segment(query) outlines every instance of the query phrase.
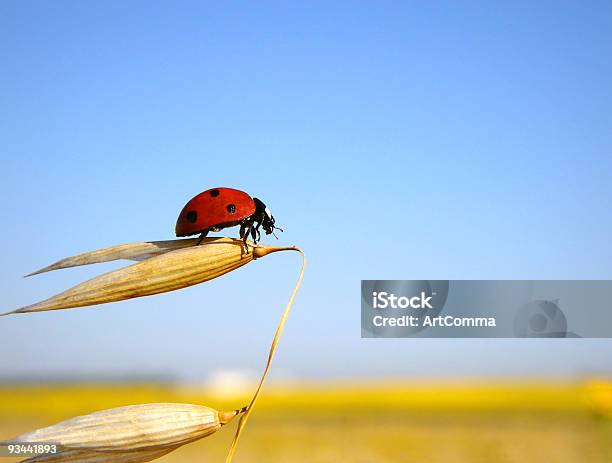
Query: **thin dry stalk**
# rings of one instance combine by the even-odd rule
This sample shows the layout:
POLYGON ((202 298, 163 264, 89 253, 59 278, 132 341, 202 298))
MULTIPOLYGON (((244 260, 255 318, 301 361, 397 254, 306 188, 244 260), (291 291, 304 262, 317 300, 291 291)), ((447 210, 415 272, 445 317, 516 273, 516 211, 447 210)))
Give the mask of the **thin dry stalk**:
POLYGON ((284 310, 280 320, 271 345, 266 365, 258 386, 245 412, 240 418, 237 429, 226 459, 226 463, 231 463, 233 457, 237 447, 240 436, 242 433, 255 404, 259 396, 266 378, 268 374, 287 319, 304 276, 307 260, 303 251, 298 248, 294 249, 302 255, 302 265, 299 276, 297 280, 288 302, 284 310))

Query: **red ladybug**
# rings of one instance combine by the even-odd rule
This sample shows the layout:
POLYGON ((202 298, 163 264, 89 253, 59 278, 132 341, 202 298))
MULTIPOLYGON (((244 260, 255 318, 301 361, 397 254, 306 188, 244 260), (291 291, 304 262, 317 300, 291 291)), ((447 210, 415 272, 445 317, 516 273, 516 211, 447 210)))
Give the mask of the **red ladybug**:
POLYGON ((260 238, 259 228, 263 227, 266 234, 272 234, 275 229, 283 230, 275 226, 275 220, 270 211, 263 202, 240 190, 229 188, 214 188, 205 191, 192 198, 184 207, 179 215, 176 225, 176 236, 181 237, 200 234, 200 242, 211 231, 218 231, 224 228, 240 225, 240 236, 246 243, 249 233, 256 244, 260 238))

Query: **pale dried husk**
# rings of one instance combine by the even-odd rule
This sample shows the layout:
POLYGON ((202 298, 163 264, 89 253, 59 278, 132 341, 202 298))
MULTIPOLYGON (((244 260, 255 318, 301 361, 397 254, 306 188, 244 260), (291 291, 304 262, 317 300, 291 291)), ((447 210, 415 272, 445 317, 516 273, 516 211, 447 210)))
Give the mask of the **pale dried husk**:
POLYGON ((156 403, 122 407, 101 411, 67 420, 55 425, 24 434, 3 444, 56 444, 60 453, 36 456, 25 461, 41 461, 78 461, 95 462, 118 461, 128 463, 155 459, 183 445, 213 434, 245 409, 223 412, 200 405, 164 403, 156 403))
POLYGON ((75 451, 73 450, 64 451, 53 454, 35 456, 22 461, 19 463, 65 463, 69 462, 78 463, 139 463, 151 461, 161 457, 171 452, 180 446, 175 447, 167 447, 160 449, 138 451, 120 452, 75 451))
MULTIPOLYGON (((130 260, 141 261, 171 251, 193 246, 199 243, 199 239, 182 239, 178 240, 157 241, 130 243, 122 244, 91 251, 62 259, 48 266, 31 273, 25 276, 31 276, 55 270, 98 263, 108 262, 118 260, 130 260)), ((201 242, 204 244, 217 242, 225 240, 225 238, 206 238, 201 242)))
POLYGON ((210 238, 200 245, 194 245, 198 240, 176 240, 172 242, 144 243, 136 243, 103 249, 62 260, 35 273, 73 266, 126 258, 138 260, 154 252, 158 254, 127 267, 112 271, 94 278, 43 301, 14 310, 3 315, 64 309, 95 305, 162 293, 187 287, 213 279, 236 269, 256 259, 271 253, 284 250, 297 250, 293 247, 279 247, 249 244, 247 248, 242 240, 227 238, 210 238))

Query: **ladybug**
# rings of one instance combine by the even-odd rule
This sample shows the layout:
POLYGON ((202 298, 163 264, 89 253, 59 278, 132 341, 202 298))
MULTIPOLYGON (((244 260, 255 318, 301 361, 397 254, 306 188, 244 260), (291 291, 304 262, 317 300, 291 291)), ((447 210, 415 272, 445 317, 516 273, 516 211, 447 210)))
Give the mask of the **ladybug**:
POLYGON ((207 190, 190 199, 180 213, 176 225, 176 237, 182 237, 200 234, 199 244, 210 231, 219 231, 224 228, 240 225, 240 236, 246 244, 249 233, 256 244, 260 239, 259 227, 263 227, 266 234, 273 234, 275 229, 283 230, 275 226, 275 220, 270 211, 262 201, 257 198, 253 198, 245 192, 236 189, 219 187, 207 190))

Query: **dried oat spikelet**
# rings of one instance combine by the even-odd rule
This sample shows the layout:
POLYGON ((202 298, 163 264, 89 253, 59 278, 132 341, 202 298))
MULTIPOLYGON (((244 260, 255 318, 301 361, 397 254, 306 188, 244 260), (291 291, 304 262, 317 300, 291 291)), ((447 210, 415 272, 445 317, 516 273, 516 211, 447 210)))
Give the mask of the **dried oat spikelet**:
MULTIPOLYGON (((183 288, 213 279, 238 268, 256 259, 277 251, 297 249, 293 247, 279 247, 249 244, 247 251, 242 240, 227 238, 211 238, 201 245, 194 245, 195 240, 174 240, 175 245, 170 245, 166 242, 165 246, 156 246, 156 255, 134 264, 96 277, 43 301, 11 311, 2 315, 63 309, 95 305, 166 292, 183 288)), ((60 261, 35 273, 72 266, 123 258, 138 259, 153 252, 150 243, 135 243, 131 245, 123 245, 121 250, 117 252, 117 247, 107 248, 60 261)))
POLYGON ((236 416, 244 411, 244 409, 227 412, 220 412, 214 409, 199 405, 164 403, 155 403, 114 408, 78 417, 22 435, 4 444, 51 443, 58 445, 60 452, 55 455, 37 456, 27 461, 83 461, 92 462, 118 461, 125 462, 148 461, 159 457, 183 445, 214 433, 236 416))
POLYGON ((53 454, 35 456, 22 461, 19 463, 66 463, 70 462, 75 463, 141 463, 150 461, 162 457, 179 447, 165 447, 161 449, 121 452, 74 451, 72 450, 64 451, 53 454))
MULTIPOLYGON (((122 259, 126 260, 141 261, 171 251, 193 246, 197 244, 200 239, 182 239, 178 240, 157 241, 130 243, 117 245, 87 252, 66 258, 60 260, 48 266, 26 275, 27 277, 51 271, 56 270, 98 263, 108 262, 122 259)), ((213 243, 224 239, 222 238, 206 238, 202 243, 213 243)))

